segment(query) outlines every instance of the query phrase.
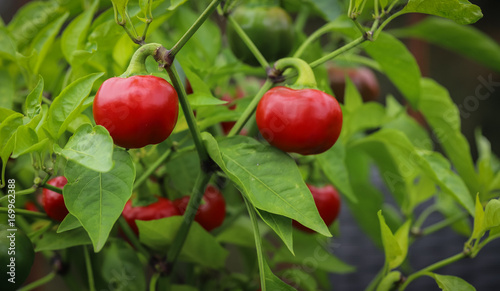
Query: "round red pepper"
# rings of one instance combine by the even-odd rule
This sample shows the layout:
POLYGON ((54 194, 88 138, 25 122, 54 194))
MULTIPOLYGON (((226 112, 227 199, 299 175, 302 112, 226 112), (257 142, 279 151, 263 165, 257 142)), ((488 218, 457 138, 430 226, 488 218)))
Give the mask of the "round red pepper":
MULTIPOLYGON (((311 192, 315 202, 316 206, 321 217, 327 226, 329 226, 334 222, 338 215, 340 211, 341 203, 340 197, 336 189, 331 185, 327 185, 323 187, 316 187, 308 184, 307 186, 311 192)), ((294 220, 293 222, 293 226, 298 229, 310 233, 314 233, 314 231, 306 227, 294 220)))
MULTIPOLYGON (((225 211, 226 207, 224 198, 218 189, 211 185, 208 185, 205 191, 201 205, 200 205, 196 214, 195 219, 200 225, 208 231, 210 231, 220 226, 223 222, 225 218, 225 211)), ((184 196, 184 197, 174 200, 174 203, 182 214, 184 214, 190 199, 190 196, 184 196)))
MULTIPOLYGON (((55 220, 59 221, 63 221, 67 214, 69 213, 64 202, 63 195, 45 188, 44 188, 42 192, 42 204, 45 211, 49 217, 55 220)), ((48 181, 47 184, 60 188, 63 188, 67 183, 67 179, 63 176, 58 176, 48 181)))
POLYGON ((335 98, 317 89, 294 89, 279 86, 272 89, 265 93, 257 106, 256 115, 256 120, 259 130, 264 138, 272 145, 286 152, 294 152, 304 155, 317 154, 328 150, 337 140, 340 134, 342 126, 342 112, 340 106, 335 98))
POLYGON ((181 214, 175 205, 168 199, 161 197, 157 196, 157 201, 146 206, 142 206, 132 207, 132 200, 127 201, 124 208, 122 215, 137 236, 139 232, 135 220, 140 220, 144 221, 155 220, 172 216, 181 215, 181 214))
POLYGON ((104 126, 109 132, 115 144, 125 148, 139 148, 151 144, 157 144, 167 139, 175 127, 178 116, 178 98, 175 90, 165 79, 150 75, 140 75, 126 78, 114 77, 105 81, 99 89, 94 100, 93 113, 96 124, 104 126))

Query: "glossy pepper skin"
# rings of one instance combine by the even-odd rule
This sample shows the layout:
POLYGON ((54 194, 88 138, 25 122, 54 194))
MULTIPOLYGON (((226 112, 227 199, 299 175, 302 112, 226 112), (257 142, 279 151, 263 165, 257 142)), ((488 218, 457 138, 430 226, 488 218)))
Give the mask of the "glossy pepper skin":
MULTIPOLYGON (((287 56, 292 51, 294 40, 294 31, 291 18, 286 11, 277 6, 255 5, 240 5, 233 11, 232 16, 245 32, 263 55, 267 61, 271 62, 287 56)), ((232 25, 228 22, 227 31, 227 36, 230 47, 235 56, 243 62, 256 67, 260 64, 236 32, 232 25)))
POLYGON ((0 269, 0 290, 18 290, 27 278, 29 274, 34 261, 34 249, 31 241, 22 230, 18 229, 15 231, 9 231, 10 227, 5 224, 0 224, 0 260, 1 264, 0 269), (12 261, 13 267, 8 265, 11 264, 11 258, 15 258, 14 263, 12 261), (12 236, 16 240, 11 241, 12 236), (9 279, 12 280, 13 277, 14 281, 8 281, 9 279), (14 249, 10 248, 14 245, 14 249))
MULTIPOLYGON (((341 206, 341 202, 340 197, 336 189, 331 185, 327 185, 323 187, 316 187, 308 184, 307 186, 310 190, 315 202, 316 206, 321 217, 327 226, 329 226, 334 222, 338 215, 340 211, 341 206)), ((314 233, 314 231, 304 226, 296 221, 293 221, 293 226, 298 229, 310 233, 314 233)))
POLYGON ((286 152, 294 152, 304 155, 319 154, 329 149, 337 140, 341 132, 343 116, 340 106, 335 98, 317 89, 293 89, 286 87, 275 87, 264 94, 257 107, 256 112, 256 121, 260 132, 265 139, 272 145, 286 152))
POLYGON ((175 205, 169 200, 165 198, 161 197, 157 197, 157 201, 153 203, 145 206, 132 207, 132 200, 127 201, 123 210, 122 215, 137 236, 139 232, 135 220, 141 220, 146 221, 159 219, 178 215, 182 215, 181 214, 175 205))
MULTIPOLYGON (((208 231, 210 231, 220 226, 223 222, 225 218, 226 207, 224 198, 218 189, 211 185, 208 185, 205 191, 202 202, 199 207, 195 217, 195 221, 196 221, 204 228, 208 231)), ((190 196, 184 196, 184 197, 174 200, 174 203, 182 214, 184 214, 190 199, 190 196)))
POLYGON ((140 148, 150 144, 157 144, 167 139, 175 127, 178 116, 178 96, 174 88, 165 79, 150 75, 139 75, 126 78, 114 77, 107 80, 102 84, 97 93, 93 105, 93 113, 96 124, 104 126, 108 130, 116 145, 126 148, 140 148))
MULTIPOLYGON (((42 192, 42 204, 44 209, 48 216, 55 220, 59 221, 63 221, 67 214, 69 213, 64 202, 63 195, 45 188, 44 188, 42 192)), ((67 179, 63 176, 58 176, 46 182, 51 185, 62 189, 67 183, 67 179)))

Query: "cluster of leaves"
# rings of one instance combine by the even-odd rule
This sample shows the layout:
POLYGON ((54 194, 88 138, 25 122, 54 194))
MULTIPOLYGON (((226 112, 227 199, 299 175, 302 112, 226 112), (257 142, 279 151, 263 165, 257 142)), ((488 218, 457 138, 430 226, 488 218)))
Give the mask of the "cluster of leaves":
MULTIPOLYGON (((330 284, 326 278, 329 272, 346 273, 355 269, 328 252, 330 231, 321 220, 305 182, 331 183, 339 190, 361 228, 386 254, 386 266, 370 287, 388 291, 401 281, 401 273, 397 269, 406 259, 412 234, 426 232, 419 229, 425 217, 415 217, 415 208, 432 199, 432 208, 440 211, 456 231, 469 237, 461 256, 475 256, 485 244, 500 235, 497 194, 500 187, 500 163, 492 152, 488 141, 478 133, 479 160, 474 164, 468 142, 460 131, 460 115, 446 89, 433 80, 422 77, 415 59, 399 38, 416 37, 458 52, 500 72, 499 45, 480 32, 463 24, 473 23, 482 16, 479 7, 462 0, 431 1, 426 0, 394 1, 296 1, 282 3, 286 10, 297 15, 297 41, 294 49, 302 51, 301 58, 311 63, 320 89, 331 93, 325 61, 338 55, 339 44, 347 43, 339 59, 343 63, 368 65, 388 77, 412 108, 423 113, 432 134, 408 115, 406 108, 389 94, 384 105, 373 102, 364 103, 352 82, 347 82, 342 135, 336 145, 325 153, 311 157, 286 154, 255 138, 256 126, 249 122, 249 136, 224 137, 219 122, 237 120, 259 90, 265 70, 244 65, 235 58, 224 42, 223 31, 214 18, 207 20, 182 48, 174 61, 182 80, 189 79, 194 93, 187 99, 196 113, 196 123, 210 159, 217 164, 218 170, 213 181, 222 186, 228 205, 228 219, 221 228, 209 234, 195 222, 180 253, 182 272, 178 271, 179 282, 196 282, 190 285, 173 285, 170 290, 257 290, 259 285, 255 271, 258 264, 268 290, 296 290, 273 274, 272 269, 289 283, 305 290, 327 289, 330 284), (413 26, 382 33, 382 28, 397 16, 414 12, 436 15, 413 26), (327 45, 303 33, 304 19, 319 19, 326 24, 318 30, 329 34, 327 45), (235 91, 234 87, 241 87, 247 97, 237 101, 237 110, 229 110, 216 94, 235 91), (373 164, 396 201, 396 207, 387 204, 380 190, 371 182, 373 164), (320 233, 313 236, 291 230, 293 219, 320 233), (263 261, 257 261, 254 248, 260 253, 272 253, 263 261), (243 262, 240 269, 230 260, 233 256, 243 262), (314 260, 316 269, 303 268, 310 260, 314 260), (249 205, 250 216, 243 215, 246 201, 249 205), (358 24, 368 19, 372 29, 358 24), (437 142, 445 153, 433 151, 437 142), (473 229, 468 222, 470 216, 475 217, 473 229), (262 235, 273 243, 260 241, 262 235), (261 220, 251 216, 255 211, 261 220)), ((138 191, 164 195, 172 199, 190 193, 203 169, 192 144, 187 118, 181 113, 173 135, 161 144, 128 151, 114 147, 107 129, 94 124, 91 109, 93 95, 104 80, 122 73, 138 46, 129 38, 139 31, 149 31, 146 41, 172 46, 185 34, 207 6, 209 1, 113 1, 116 12, 109 1, 78 1, 50 0, 32 2, 24 6, 7 25, 0 25, 0 156, 2 163, 2 177, 15 178, 20 189, 31 187, 36 176, 46 181, 52 175, 63 174, 69 181, 62 194, 70 214, 56 227, 46 219, 37 220, 18 218, 40 252, 62 254, 81 275, 88 273, 81 266, 93 265, 96 287, 110 284, 132 290, 145 290, 147 275, 145 257, 121 240, 117 222, 126 202, 138 191), (76 247, 92 245, 95 253, 90 256, 91 264, 79 263, 90 259, 76 247)), ((146 222, 139 221, 140 241, 155 256, 165 256, 183 225, 181 216, 146 222)), ((459 283, 466 291, 471 286, 459 278, 438 275, 433 272, 441 263, 411 275, 401 289, 421 275, 430 275, 444 291, 459 283)), ((151 74, 170 80, 151 58, 146 64, 151 74)), ((153 277, 161 272, 160 264, 155 264, 153 277)), ((162 277, 158 287, 173 283, 162 277)))

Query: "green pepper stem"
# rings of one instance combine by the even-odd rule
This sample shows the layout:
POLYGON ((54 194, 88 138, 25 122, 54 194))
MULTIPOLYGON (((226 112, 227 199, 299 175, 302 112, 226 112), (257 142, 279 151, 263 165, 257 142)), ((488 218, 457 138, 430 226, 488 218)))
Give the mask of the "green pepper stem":
POLYGON ((288 68, 295 68, 298 75, 296 80, 292 87, 299 89, 306 88, 316 88, 317 84, 315 79, 314 74, 309 64, 301 59, 297 58, 285 58, 277 61, 274 66, 276 70, 283 71, 288 68))
POLYGON ((57 193, 62 194, 63 194, 63 190, 61 188, 45 183, 42 187, 50 190, 57 193))
POLYGON ((120 77, 125 78, 136 75, 147 74, 145 63, 147 57, 151 56, 155 56, 157 52, 163 45, 156 43, 150 43, 142 46, 134 53, 127 69, 120 77))

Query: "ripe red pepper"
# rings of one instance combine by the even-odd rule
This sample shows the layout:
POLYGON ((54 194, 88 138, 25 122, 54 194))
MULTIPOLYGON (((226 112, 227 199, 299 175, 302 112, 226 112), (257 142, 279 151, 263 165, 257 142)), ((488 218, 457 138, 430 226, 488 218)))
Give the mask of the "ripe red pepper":
POLYGON ((281 86, 273 88, 264 94, 257 107, 256 114, 256 120, 259 130, 264 138, 272 145, 286 152, 294 152, 304 155, 308 155, 321 153, 329 149, 337 140, 340 134, 342 126, 342 112, 340 106, 335 98, 317 89, 293 89, 281 86))
MULTIPOLYGON (((329 226, 334 222, 338 215, 340 211, 341 203, 340 197, 336 189, 331 185, 327 185, 323 187, 316 187, 308 184, 307 186, 311 192, 315 202, 316 206, 321 217, 327 226, 329 226)), ((294 220, 293 222, 293 226, 298 229, 310 233, 314 233, 314 231, 306 227, 294 220)))
MULTIPOLYGON (((225 218, 225 211, 226 207, 224 198, 218 189, 211 185, 208 185, 205 191, 202 202, 199 207, 195 217, 195 221, 196 221, 204 228, 208 231, 210 231, 220 226, 223 222, 225 218)), ((184 196, 184 197, 174 200, 174 203, 182 214, 184 214, 190 199, 190 196, 184 196)))
POLYGON ((165 79, 150 75, 140 75, 126 78, 114 77, 105 81, 99 89, 94 100, 93 113, 96 124, 104 126, 109 132, 115 144, 125 148, 139 148, 151 144, 157 144, 167 139, 175 127, 178 116, 178 96, 174 88, 165 79))
MULTIPOLYGON (((42 204, 45 211, 49 217, 55 220, 59 221, 63 221, 66 216, 69 212, 66 207, 64 200, 63 195, 45 188, 44 188, 42 192, 42 204)), ((48 181, 47 184, 57 187, 62 188, 67 184, 67 179, 63 176, 58 176, 48 181)))
POLYGON ((132 200, 127 201, 123 210, 122 215, 137 236, 139 232, 135 220, 141 220, 145 221, 154 220, 178 215, 182 215, 181 214, 175 205, 168 199, 161 197, 157 196, 157 201, 146 206, 142 206, 132 207, 132 200))

